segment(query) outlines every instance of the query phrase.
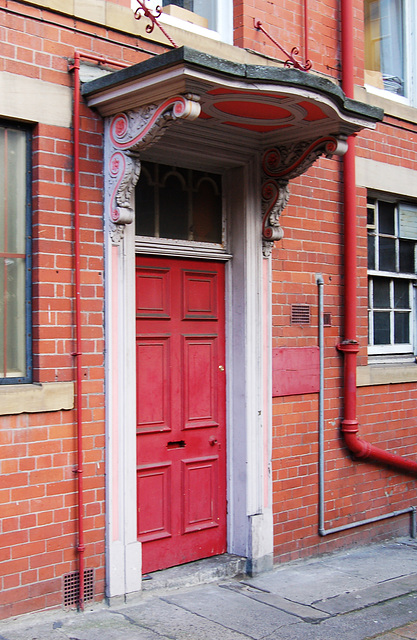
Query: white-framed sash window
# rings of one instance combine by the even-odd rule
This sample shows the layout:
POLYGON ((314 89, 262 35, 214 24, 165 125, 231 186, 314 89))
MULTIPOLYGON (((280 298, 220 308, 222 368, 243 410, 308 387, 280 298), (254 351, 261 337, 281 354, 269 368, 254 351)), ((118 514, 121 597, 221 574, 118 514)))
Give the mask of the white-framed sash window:
POLYGON ((413 354, 415 349, 416 335, 416 313, 415 294, 417 282, 416 269, 417 225, 417 206, 410 204, 375 198, 368 198, 368 296, 369 344, 368 351, 369 355, 388 354, 413 354))
POLYGON ((387 94, 396 100, 413 106, 417 104, 417 95, 414 59, 416 55, 417 47, 416 41, 417 13, 414 0, 364 0, 365 54, 365 83, 369 89, 377 93, 387 94))

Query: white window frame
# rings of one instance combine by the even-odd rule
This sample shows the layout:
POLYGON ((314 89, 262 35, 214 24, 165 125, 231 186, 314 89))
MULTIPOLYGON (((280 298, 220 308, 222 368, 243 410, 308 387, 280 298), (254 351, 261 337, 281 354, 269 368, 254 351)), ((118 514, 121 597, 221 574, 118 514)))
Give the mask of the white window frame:
MULTIPOLYGON (((216 18, 216 29, 211 29, 205 28, 198 25, 167 14, 163 12, 159 19, 161 24, 178 28, 188 31, 193 34, 231 44, 233 44, 233 0, 214 0, 215 4, 216 18)), ((147 5, 153 12, 160 3, 158 0, 148 0, 147 5)), ((131 6, 134 11, 138 8, 137 0, 131 0, 131 6)))
POLYGON ((416 68, 413 62, 416 58, 417 54, 417 8, 415 5, 415 0, 403 0, 404 4, 404 14, 403 18, 404 30, 404 51, 405 59, 404 64, 405 96, 401 96, 387 90, 378 88, 373 85, 365 83, 365 88, 371 93, 404 104, 417 107, 417 73, 416 68))
MULTIPOLYGON (((416 348, 416 300, 417 274, 405 273, 400 272, 397 263, 397 272, 378 270, 377 268, 368 270, 368 355, 395 355, 402 356, 407 355, 414 356, 416 348), (373 344, 373 326, 374 307, 373 300, 373 281, 374 277, 385 278, 389 281, 390 297, 390 306, 387 310, 390 314, 390 328, 391 344, 373 344), (410 311, 409 318, 409 343, 394 343, 394 316, 395 310, 393 298, 393 289, 395 280, 409 283, 409 307, 410 311)), ((369 203, 367 208, 374 208, 374 225, 367 225, 368 230, 375 229, 375 266, 378 267, 378 212, 377 201, 390 202, 395 205, 395 236, 397 244, 400 238, 407 239, 400 236, 399 221, 399 203, 388 196, 375 197, 371 196, 369 200, 374 200, 375 204, 369 203)), ((398 264, 399 251, 397 245, 396 252, 396 259, 398 264)), ((416 241, 414 259, 416 263, 417 238, 416 241)))
MULTIPOLYGON (((32 293, 31 289, 32 279, 32 254, 31 245, 32 231, 31 224, 32 206, 31 202, 32 190, 32 165, 31 152, 32 136, 29 127, 11 121, 0 120, 0 125, 7 141, 7 135, 13 133, 18 134, 24 148, 22 155, 23 163, 17 167, 17 174, 20 181, 18 188, 8 194, 7 176, 12 170, 6 171, 8 155, 0 159, 0 165, 5 163, 2 169, 0 182, 1 196, 4 200, 4 209, 1 222, 1 232, 4 237, 2 244, 0 257, 5 274, 8 264, 17 264, 20 260, 21 270, 21 279, 14 279, 9 289, 6 275, 0 292, 2 299, 1 311, 4 316, 5 327, 2 326, 2 342, 0 350, 0 385, 9 385, 32 382, 32 293), (18 189, 20 199, 17 208, 19 217, 14 228, 20 249, 16 246, 8 248, 6 228, 8 223, 12 223, 11 214, 13 199, 18 189), (15 360, 21 367, 17 369, 8 363, 7 352, 11 345, 18 354, 15 360), (9 320, 9 325, 13 325, 15 332, 8 330, 7 325, 6 301, 15 301, 14 309, 9 320)), ((17 151, 12 149, 16 158, 17 151)))

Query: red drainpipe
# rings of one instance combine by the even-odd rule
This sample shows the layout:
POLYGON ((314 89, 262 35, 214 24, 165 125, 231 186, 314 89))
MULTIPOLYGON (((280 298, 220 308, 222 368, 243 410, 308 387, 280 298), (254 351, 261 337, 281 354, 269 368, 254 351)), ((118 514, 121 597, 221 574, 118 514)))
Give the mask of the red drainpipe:
POLYGON ((84 505, 83 482, 83 434, 82 411, 82 357, 81 334, 82 321, 81 316, 81 266, 80 233, 80 93, 81 86, 80 77, 80 58, 87 60, 124 68, 130 65, 96 55, 74 51, 74 63, 70 68, 74 73, 73 137, 74 147, 74 258, 75 304, 75 350, 73 354, 75 358, 76 394, 77 454, 77 466, 75 470, 78 480, 78 538, 77 549, 79 561, 79 601, 78 606, 80 610, 84 610, 84 554, 85 550, 84 537, 84 505))
MULTIPOLYGON (((351 137, 348 141, 348 149, 344 157, 344 231, 345 235, 344 274, 345 281, 344 300, 345 326, 345 338, 338 348, 344 355, 344 415, 341 428, 345 443, 348 448, 357 458, 366 459, 394 467, 407 473, 417 474, 417 462, 405 458, 399 455, 390 453, 358 438, 358 422, 356 414, 356 369, 359 346, 356 335, 357 296, 356 247, 356 189, 355 166, 355 139, 351 137)), ((342 88, 347 97, 354 98, 354 73, 353 12, 352 0, 341 0, 342 39, 342 88)))

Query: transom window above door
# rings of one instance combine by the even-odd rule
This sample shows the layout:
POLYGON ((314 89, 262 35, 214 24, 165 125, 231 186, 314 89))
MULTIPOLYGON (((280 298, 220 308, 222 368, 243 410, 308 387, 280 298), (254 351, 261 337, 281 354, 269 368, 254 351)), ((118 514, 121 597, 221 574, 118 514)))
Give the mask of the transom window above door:
POLYGON ((140 178, 136 186, 135 199, 135 230, 136 236, 221 245, 223 241, 222 192, 220 175, 201 171, 147 162, 142 162, 140 178))

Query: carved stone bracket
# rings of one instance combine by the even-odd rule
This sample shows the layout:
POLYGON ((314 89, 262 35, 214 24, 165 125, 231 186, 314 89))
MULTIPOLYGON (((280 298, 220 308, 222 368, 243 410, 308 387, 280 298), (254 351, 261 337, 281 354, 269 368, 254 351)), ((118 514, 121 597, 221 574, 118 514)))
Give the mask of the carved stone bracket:
POLYGON ((262 187, 262 208, 263 222, 262 227, 263 253, 264 257, 269 257, 275 242, 282 239, 284 232, 280 224, 280 216, 288 202, 289 198, 288 182, 306 172, 311 165, 322 155, 329 157, 333 155, 343 155, 347 149, 347 141, 343 139, 338 139, 332 136, 326 136, 314 141, 304 141, 268 149, 264 154, 262 160, 262 166, 264 179, 262 187))
POLYGON ((200 113, 199 97, 189 94, 185 96, 175 96, 167 99, 158 105, 148 105, 135 110, 118 114, 109 120, 106 132, 107 158, 106 199, 106 209, 111 225, 110 233, 113 241, 116 245, 121 241, 125 225, 131 223, 134 218, 134 189, 140 175, 141 166, 139 152, 156 142, 163 134, 166 127, 171 123, 179 119, 188 119, 192 120, 198 117, 200 113))
POLYGON ((263 251, 264 257, 269 257, 271 253, 275 241, 279 241, 283 238, 284 232, 280 224, 280 216, 288 202, 289 198, 289 194, 288 181, 268 179, 264 183, 262 189, 263 222, 262 227, 263 251))

